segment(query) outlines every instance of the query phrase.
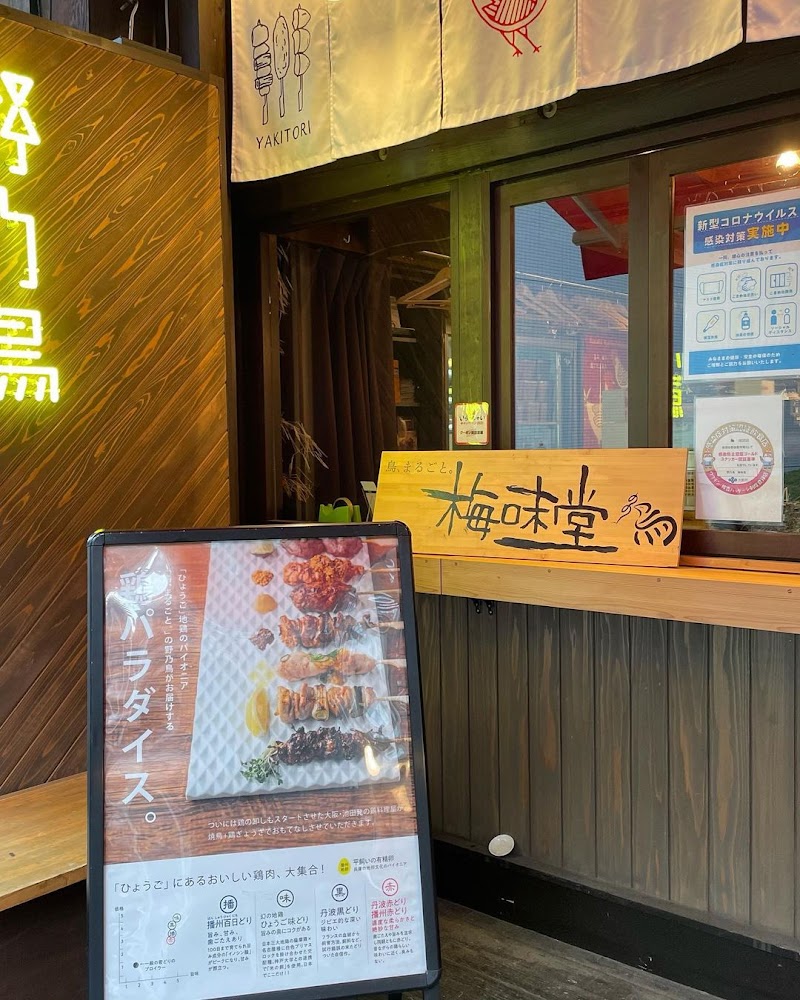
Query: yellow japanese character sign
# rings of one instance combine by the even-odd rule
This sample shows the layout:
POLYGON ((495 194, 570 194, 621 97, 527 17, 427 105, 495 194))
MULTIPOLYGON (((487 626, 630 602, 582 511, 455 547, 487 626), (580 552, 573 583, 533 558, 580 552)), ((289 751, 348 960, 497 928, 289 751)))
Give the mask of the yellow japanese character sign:
MULTIPOLYGON (((60 394, 58 369, 41 364, 43 337, 42 315, 25 294, 39 288, 39 275, 35 217, 31 214, 16 209, 16 199, 4 184, 0 184, 0 219, 5 220, 7 239, 15 239, 20 227, 25 246, 24 263, 15 277, 22 299, 11 302, 0 301, 0 401, 9 400, 20 403, 27 400, 57 402, 60 394)), ((13 144, 14 150, 6 165, 10 174, 24 177, 28 172, 28 146, 39 146, 41 140, 27 105, 34 83, 33 79, 3 70, 0 74, 0 112, 3 116, 0 128, 0 140, 13 144)))

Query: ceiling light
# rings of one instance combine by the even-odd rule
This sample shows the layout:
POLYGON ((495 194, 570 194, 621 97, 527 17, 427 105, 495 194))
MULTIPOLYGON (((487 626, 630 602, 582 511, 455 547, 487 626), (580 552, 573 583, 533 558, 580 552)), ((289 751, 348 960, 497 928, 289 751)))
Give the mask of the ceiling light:
POLYGON ((796 150, 787 150, 780 153, 776 161, 776 168, 782 170, 789 170, 797 168, 800 164, 800 156, 796 150))

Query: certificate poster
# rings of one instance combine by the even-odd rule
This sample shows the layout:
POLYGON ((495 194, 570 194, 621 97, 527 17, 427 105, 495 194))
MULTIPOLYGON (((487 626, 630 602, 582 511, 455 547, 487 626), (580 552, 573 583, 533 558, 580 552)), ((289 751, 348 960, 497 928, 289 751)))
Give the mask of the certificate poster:
POLYGON ((800 188, 789 188, 777 193, 751 196, 687 207, 685 228, 684 377, 687 381, 729 380, 749 376, 786 376, 800 373, 800 331, 798 327, 798 276, 800 261, 800 188))
POLYGON ((783 518, 783 398, 778 395, 763 396, 734 396, 719 398, 698 397, 695 402, 695 453, 698 466, 696 474, 696 514, 699 519, 710 521, 780 523, 783 518))
POLYGON ((262 995, 326 997, 373 991, 376 984, 428 988, 438 972, 409 542, 397 524, 157 533, 99 534, 90 539, 90 665, 92 738, 90 820, 91 1000, 117 1000, 140 995, 185 1000, 262 995))

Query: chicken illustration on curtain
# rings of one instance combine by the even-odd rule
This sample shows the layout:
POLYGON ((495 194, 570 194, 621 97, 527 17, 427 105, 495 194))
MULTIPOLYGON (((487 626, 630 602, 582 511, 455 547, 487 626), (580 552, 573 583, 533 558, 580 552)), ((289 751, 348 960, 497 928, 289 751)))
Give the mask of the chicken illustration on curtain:
POLYGON ((473 5, 480 16, 490 27, 499 32, 513 49, 515 56, 521 56, 523 52, 518 43, 526 42, 537 54, 542 48, 534 42, 529 33, 532 23, 542 12, 548 0, 494 0, 494 2, 484 4, 481 0, 472 0, 473 5))
POLYGON ((577 88, 576 45, 577 0, 442 0, 442 65, 444 89, 443 127, 451 128, 540 106, 573 94, 577 88))

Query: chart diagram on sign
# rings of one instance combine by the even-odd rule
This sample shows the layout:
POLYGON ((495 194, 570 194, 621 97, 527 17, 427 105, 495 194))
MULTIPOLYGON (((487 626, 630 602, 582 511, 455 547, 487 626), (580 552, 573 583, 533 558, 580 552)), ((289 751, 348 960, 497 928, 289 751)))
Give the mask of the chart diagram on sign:
POLYGON ((800 372, 800 331, 798 327, 798 293, 800 289, 800 189, 794 188, 781 192, 686 207, 685 254, 684 350, 686 357, 685 380, 711 381, 763 375, 786 376, 800 372))

